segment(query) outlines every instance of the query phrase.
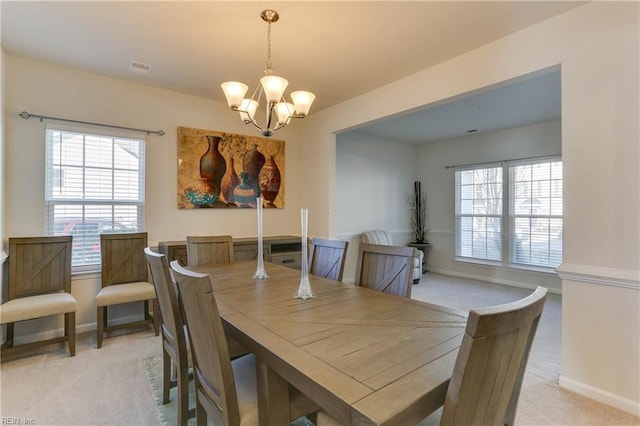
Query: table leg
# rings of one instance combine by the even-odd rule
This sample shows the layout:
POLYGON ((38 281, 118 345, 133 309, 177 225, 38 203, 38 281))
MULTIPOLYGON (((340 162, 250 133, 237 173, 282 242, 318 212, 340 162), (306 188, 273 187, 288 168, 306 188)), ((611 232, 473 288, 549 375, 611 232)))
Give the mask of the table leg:
POLYGON ((257 389, 258 395, 259 423, 262 426, 275 426, 280 425, 284 426, 290 424, 289 413, 289 386, 286 380, 285 380, 260 360, 256 358, 257 389))

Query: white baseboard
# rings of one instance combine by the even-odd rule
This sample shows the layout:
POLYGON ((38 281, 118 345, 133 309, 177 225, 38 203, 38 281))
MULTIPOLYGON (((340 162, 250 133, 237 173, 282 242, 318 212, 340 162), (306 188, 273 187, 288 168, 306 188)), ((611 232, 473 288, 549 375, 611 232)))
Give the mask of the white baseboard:
MULTIPOLYGON (((535 290, 537 286, 535 285, 523 283, 515 281, 499 279, 494 277, 479 276, 474 274, 467 274, 454 271, 447 270, 435 268, 429 268, 430 272, 451 276, 470 279, 508 286, 535 290)), ((562 289, 548 288, 549 293, 557 294, 562 295, 562 289)))
POLYGON ((633 415, 640 417, 640 401, 634 401, 620 396, 571 379, 561 375, 559 379, 559 386, 565 389, 621 410, 633 415))

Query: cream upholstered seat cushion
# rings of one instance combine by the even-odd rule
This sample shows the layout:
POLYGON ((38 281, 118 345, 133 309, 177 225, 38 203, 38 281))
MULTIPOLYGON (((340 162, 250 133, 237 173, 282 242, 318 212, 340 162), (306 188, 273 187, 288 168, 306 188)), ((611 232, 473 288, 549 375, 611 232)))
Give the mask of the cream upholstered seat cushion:
POLYGON ((10 300, 0 306, 0 323, 2 324, 38 318, 48 316, 76 312, 77 304, 76 300, 71 294, 64 292, 53 293, 24 297, 10 300))
POLYGON ((155 299, 156 297, 155 289, 151 283, 147 282, 131 282, 133 283, 116 284, 110 285, 101 289, 96 297, 96 306, 99 307, 144 300, 155 299))

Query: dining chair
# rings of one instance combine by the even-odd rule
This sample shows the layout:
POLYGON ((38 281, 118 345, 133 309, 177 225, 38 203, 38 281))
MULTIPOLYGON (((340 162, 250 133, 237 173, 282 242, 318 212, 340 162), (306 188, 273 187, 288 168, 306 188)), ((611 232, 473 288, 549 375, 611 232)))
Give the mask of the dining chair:
POLYGON ((170 389, 177 386, 178 414, 178 424, 187 425, 188 419, 195 416, 195 410, 189 410, 189 377, 190 357, 186 327, 178 298, 177 288, 171 275, 171 270, 166 255, 154 252, 150 247, 146 247, 144 251, 151 273, 152 280, 156 293, 162 321, 161 326, 161 331, 163 346, 163 405, 170 402, 170 389), (173 367, 175 367, 175 380, 173 376, 173 367))
POLYGON ((186 236, 187 256, 189 266, 193 266, 220 263, 230 263, 234 261, 234 255, 233 240, 231 236, 186 236))
POLYGON ((0 306, 0 324, 6 324, 6 339, 0 351, 3 357, 28 350, 39 346, 68 341, 69 356, 75 356, 76 347, 75 330, 75 315, 77 307, 76 299, 71 295, 71 278, 72 236, 50 236, 46 237, 9 238, 8 300, 0 306), (24 344, 14 345, 14 326, 17 322, 55 315, 64 315, 64 336, 51 338, 24 344))
MULTIPOLYGON (((212 289, 210 275, 196 273, 181 266, 175 259, 170 265, 177 285, 190 343, 196 386, 196 415, 198 424, 206 424, 207 413, 214 418, 214 424, 257 424, 257 405, 255 356, 251 353, 234 359, 233 348, 228 345, 237 341, 226 336, 219 314, 212 289), (237 421, 239 415, 242 421, 237 421)), ((314 420, 320 408, 317 404, 293 386, 288 385, 289 401, 289 419, 294 420, 304 416, 314 420)))
MULTIPOLYGON (((394 246, 393 236, 390 232, 383 230, 373 230, 362 233, 361 237, 362 243, 394 246)), ((415 253, 413 268, 413 284, 417 284, 419 283, 423 273, 423 265, 425 253, 418 248, 415 253)))
POLYGON ((406 297, 410 297, 413 277, 413 265, 415 254, 415 249, 411 247, 382 245, 361 243, 359 248, 358 259, 356 265, 356 271, 355 284, 365 287, 384 292, 406 297))
POLYGON ((309 273, 333 280, 340 281, 342 280, 348 246, 348 241, 342 241, 316 238, 312 238, 309 254, 309 273))
MULTIPOLYGON (((419 425, 513 425, 528 358, 545 302, 548 289, 538 286, 536 290, 526 297, 510 303, 486 308, 472 309, 469 314, 465 331, 448 386, 442 410, 437 410, 419 425)), ((338 424, 323 410, 318 416, 317 426, 327 426, 338 424)))
POLYGON ((147 232, 129 233, 100 234, 101 261, 101 279, 102 287, 95 298, 97 309, 97 347, 102 348, 104 333, 127 327, 135 327, 150 323, 152 324, 156 336, 159 335, 160 315, 154 286, 149 281, 148 265, 144 253, 144 249, 147 245, 147 232), (123 324, 109 325, 108 320, 108 308, 115 305, 144 301, 144 319, 123 324), (153 316, 149 310, 149 301, 153 306, 153 316))
POLYGON ((258 411, 255 358, 252 354, 231 361, 224 330, 212 288, 211 276, 186 270, 175 260, 170 264, 176 281, 189 335, 194 373, 196 400, 196 416, 198 425, 207 425, 207 416, 211 417, 214 424, 235 425, 258 425, 258 411))

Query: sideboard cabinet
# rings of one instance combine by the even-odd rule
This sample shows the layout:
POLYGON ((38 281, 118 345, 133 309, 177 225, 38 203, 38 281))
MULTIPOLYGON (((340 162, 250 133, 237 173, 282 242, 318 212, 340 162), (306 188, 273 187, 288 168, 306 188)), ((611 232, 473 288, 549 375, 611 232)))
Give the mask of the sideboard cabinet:
MULTIPOLYGON (((264 260, 268 262, 279 264, 295 269, 301 269, 302 244, 300 236, 268 236, 263 238, 263 246, 264 260)), ((234 260, 238 261, 251 260, 257 260, 258 252, 257 241, 257 237, 233 238, 234 252, 234 260)), ((188 265, 187 258, 186 241, 162 241, 158 243, 160 252, 166 255, 169 261, 177 260, 184 266, 188 265)))

